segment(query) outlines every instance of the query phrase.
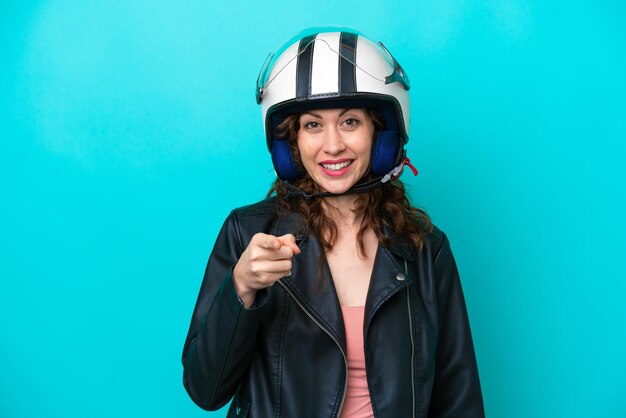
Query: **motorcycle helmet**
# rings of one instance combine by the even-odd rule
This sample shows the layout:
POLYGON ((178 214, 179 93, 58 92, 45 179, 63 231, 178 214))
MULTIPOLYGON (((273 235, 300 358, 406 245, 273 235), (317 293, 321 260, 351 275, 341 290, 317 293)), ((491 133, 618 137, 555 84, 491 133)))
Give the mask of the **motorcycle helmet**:
POLYGON ((287 140, 275 137, 275 128, 289 115, 315 109, 342 108, 370 108, 379 112, 384 122, 384 129, 379 132, 373 143, 371 165, 373 175, 390 177, 390 173, 397 176, 404 159, 404 144, 408 143, 409 119, 409 80, 402 68, 381 42, 376 42, 354 30, 333 28, 326 30, 307 30, 288 41, 276 52, 268 56, 257 78, 256 98, 261 107, 267 145, 276 172, 279 178, 286 181, 296 180, 304 174, 304 169, 293 161, 287 140))

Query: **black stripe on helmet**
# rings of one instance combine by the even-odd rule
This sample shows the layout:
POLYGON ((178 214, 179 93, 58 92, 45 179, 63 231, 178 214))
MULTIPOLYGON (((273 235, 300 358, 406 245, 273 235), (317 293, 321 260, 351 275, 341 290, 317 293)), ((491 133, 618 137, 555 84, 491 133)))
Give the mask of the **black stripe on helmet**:
POLYGON ((345 32, 341 32, 340 39, 339 78, 339 93, 351 93, 356 92, 356 73, 355 69, 356 57, 356 52, 357 34, 345 32))
POLYGON ((298 51, 296 78, 296 99, 303 99, 311 96, 311 87, 312 73, 313 57, 314 41, 316 34, 302 38, 300 41, 298 51))

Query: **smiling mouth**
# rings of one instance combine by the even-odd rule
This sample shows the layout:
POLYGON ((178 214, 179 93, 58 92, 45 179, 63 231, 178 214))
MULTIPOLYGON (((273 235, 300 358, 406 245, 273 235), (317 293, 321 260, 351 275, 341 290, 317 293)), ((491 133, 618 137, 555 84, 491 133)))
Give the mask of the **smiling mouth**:
POLYGON ((328 170, 334 171, 338 171, 352 164, 353 160, 349 160, 338 163, 329 164, 321 163, 322 167, 328 170))

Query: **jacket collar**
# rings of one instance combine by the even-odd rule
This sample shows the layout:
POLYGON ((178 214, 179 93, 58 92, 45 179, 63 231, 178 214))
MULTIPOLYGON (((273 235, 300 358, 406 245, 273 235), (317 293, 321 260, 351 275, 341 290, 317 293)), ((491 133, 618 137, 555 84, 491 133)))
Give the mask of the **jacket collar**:
MULTIPOLYGON (((272 229, 272 234, 279 236, 290 233, 294 235, 297 243, 305 240, 310 237, 299 214, 294 212, 284 213, 278 215, 272 229)), ((383 234, 390 239, 390 244, 387 248, 390 252, 399 257, 410 261, 414 261, 414 255, 411 243, 396 234, 394 230, 387 225, 383 225, 383 234)))
POLYGON ((414 261, 415 257, 412 243, 406 239, 396 234, 394 230, 387 225, 383 225, 383 234, 390 239, 389 251, 399 257, 408 261, 414 261))

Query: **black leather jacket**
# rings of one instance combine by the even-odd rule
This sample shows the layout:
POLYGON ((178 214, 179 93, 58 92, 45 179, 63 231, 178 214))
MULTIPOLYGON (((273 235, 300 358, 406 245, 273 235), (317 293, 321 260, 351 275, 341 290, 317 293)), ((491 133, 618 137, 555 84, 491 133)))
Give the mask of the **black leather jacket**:
MULTIPOLYGON (((232 211, 225 222, 209 259, 183 352, 184 385, 192 399, 202 408, 212 410, 222 407, 234 396, 227 417, 338 417, 344 401, 347 375, 345 334, 341 310, 327 265, 323 271, 325 286, 318 280, 318 264, 321 248, 315 236, 305 232, 297 214, 278 214, 272 199, 232 211), (232 269, 252 237, 258 231, 278 236, 293 233, 302 252, 293 259, 292 275, 259 292, 252 309, 245 309, 235 291, 231 275, 232 269)), ((464 299, 455 263, 445 234, 437 228, 427 236, 423 250, 418 250, 389 231, 383 231, 393 241, 389 248, 378 247, 365 307, 364 338, 367 379, 375 417, 484 417, 484 411, 477 367, 464 299)))

